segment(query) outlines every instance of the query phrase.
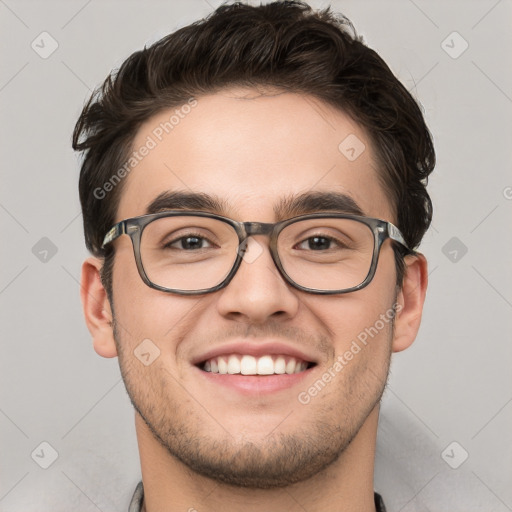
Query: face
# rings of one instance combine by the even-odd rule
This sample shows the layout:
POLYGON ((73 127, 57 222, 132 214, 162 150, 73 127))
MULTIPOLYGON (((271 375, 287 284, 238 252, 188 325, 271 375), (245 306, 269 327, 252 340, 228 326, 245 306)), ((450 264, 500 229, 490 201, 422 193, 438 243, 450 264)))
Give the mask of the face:
MULTIPOLYGON (((282 278, 271 259, 266 235, 257 235, 236 275, 224 290, 197 296, 182 296, 158 291, 145 285, 137 272, 130 237, 117 238, 113 277, 113 305, 117 353, 128 393, 148 432, 152 432, 169 453, 197 473, 234 485, 261 488, 286 485, 311 477, 338 459, 379 402, 387 377, 393 336, 390 312, 396 300, 396 278, 394 256, 389 240, 383 244, 375 277, 365 289, 342 295, 315 295, 295 289, 282 278), (282 355, 287 363, 293 355, 315 365, 298 373, 263 376, 219 375, 204 371, 199 364, 220 350, 220 355, 282 355), (136 356, 142 341, 150 359, 157 358, 146 366, 136 356)), ((347 116, 310 97, 287 93, 262 96, 248 89, 233 89, 198 98, 198 104, 158 141, 154 130, 168 120, 173 111, 161 112, 140 128, 133 149, 143 146, 150 136, 159 142, 126 178, 116 221, 145 214, 149 204, 164 192, 205 193, 220 200, 225 208, 220 213, 238 221, 277 222, 275 204, 309 192, 336 192, 351 197, 365 215, 394 221, 392 205, 380 183, 372 149, 364 131, 347 116), (366 145, 357 159, 348 159, 337 147, 348 135, 354 135, 366 145)))

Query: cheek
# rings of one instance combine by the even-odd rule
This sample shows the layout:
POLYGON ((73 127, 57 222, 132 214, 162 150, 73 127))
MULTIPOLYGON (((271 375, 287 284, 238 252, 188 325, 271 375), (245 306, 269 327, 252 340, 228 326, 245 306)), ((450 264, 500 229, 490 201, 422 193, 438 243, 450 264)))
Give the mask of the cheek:
POLYGON ((363 359, 370 356, 379 359, 386 358, 390 348, 392 327, 393 309, 396 299, 396 277, 393 252, 390 247, 388 252, 383 250, 375 276, 371 283, 361 290, 344 295, 305 297, 310 309, 330 332, 336 357, 350 350, 358 354, 358 359, 363 359), (362 349, 359 353, 357 346, 362 349))
POLYGON ((123 249, 117 253, 113 271, 113 292, 114 310, 117 326, 125 349, 129 348, 134 349, 143 341, 149 339, 156 345, 163 354, 174 351, 175 346, 180 338, 190 327, 190 323, 194 318, 194 311, 197 310, 203 298, 191 296, 187 297, 165 293, 151 288, 145 284, 139 274, 131 251, 123 249))
POLYGON ((385 299, 368 296, 360 291, 358 297, 348 297, 336 299, 324 307, 315 309, 321 322, 330 330, 336 357, 348 350, 357 351, 357 347, 351 349, 356 344, 363 348, 370 348, 370 352, 382 350, 378 347, 384 348, 383 353, 387 352, 387 347, 390 343, 390 334, 392 323, 392 311, 393 301, 391 296, 385 299), (369 343, 373 339, 384 340, 377 344, 369 343))

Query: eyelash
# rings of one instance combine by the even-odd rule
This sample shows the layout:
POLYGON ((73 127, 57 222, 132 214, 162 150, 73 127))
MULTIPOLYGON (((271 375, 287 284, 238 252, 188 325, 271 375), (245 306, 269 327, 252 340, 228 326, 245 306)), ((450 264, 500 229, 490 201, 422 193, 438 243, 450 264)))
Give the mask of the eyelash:
POLYGON ((348 246, 337 239, 331 236, 320 234, 314 234, 307 237, 296 244, 296 245, 300 245, 314 238, 318 238, 327 240, 334 243, 339 247, 346 247, 348 246))
MULTIPOLYGON (((210 245, 214 246, 215 244, 210 240, 201 234, 196 232, 192 232, 177 238, 174 238, 168 242, 164 243, 163 246, 164 249, 177 249, 171 246, 181 240, 184 240, 188 238, 197 238, 200 240, 205 241, 210 245)), ((319 238, 327 240, 328 242, 336 244, 339 247, 346 247, 346 245, 335 238, 327 235, 321 234, 313 234, 303 239, 293 246, 295 247, 305 243, 314 238, 319 238)))
POLYGON ((164 249, 174 249, 171 245, 182 240, 189 238, 198 238, 198 239, 207 241, 210 245, 215 245, 214 243, 203 235, 199 233, 195 232, 197 233, 191 232, 193 233, 188 233, 185 235, 174 238, 168 242, 164 243, 163 246, 164 249))

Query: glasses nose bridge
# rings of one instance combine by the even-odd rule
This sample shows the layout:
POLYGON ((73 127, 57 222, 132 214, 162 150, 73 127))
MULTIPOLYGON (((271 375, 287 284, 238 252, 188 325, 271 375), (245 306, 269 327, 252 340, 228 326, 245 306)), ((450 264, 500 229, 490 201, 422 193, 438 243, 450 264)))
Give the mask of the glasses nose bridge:
POLYGON ((275 224, 271 223, 249 222, 244 222, 243 225, 246 235, 246 236, 263 235, 270 235, 273 231, 275 224))

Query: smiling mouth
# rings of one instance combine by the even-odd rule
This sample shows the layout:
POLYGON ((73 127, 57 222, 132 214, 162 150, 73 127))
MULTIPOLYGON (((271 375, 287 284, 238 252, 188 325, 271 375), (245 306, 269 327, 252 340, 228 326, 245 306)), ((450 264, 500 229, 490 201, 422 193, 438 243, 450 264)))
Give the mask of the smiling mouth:
POLYGON ((212 358, 195 365, 205 372, 220 374, 265 376, 272 375, 293 374, 303 372, 317 364, 315 363, 306 361, 287 355, 264 355, 260 357, 256 357, 248 355, 231 354, 212 358))

